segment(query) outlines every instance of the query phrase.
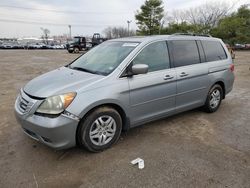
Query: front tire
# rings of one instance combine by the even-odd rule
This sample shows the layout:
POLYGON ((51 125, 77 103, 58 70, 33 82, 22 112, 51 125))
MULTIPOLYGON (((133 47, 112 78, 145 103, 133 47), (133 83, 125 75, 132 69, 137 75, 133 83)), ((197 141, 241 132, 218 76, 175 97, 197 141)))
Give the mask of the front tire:
POLYGON ((80 49, 79 51, 79 48, 75 47, 73 51, 75 52, 73 53, 79 53, 80 49))
POLYGON ((122 128, 122 120, 120 114, 114 109, 110 107, 100 107, 95 110, 85 117, 81 123, 80 121, 79 127, 77 133, 77 141, 80 146, 92 152, 99 152, 104 150, 110 147, 115 143, 117 142, 120 136, 122 128))
POLYGON ((222 87, 218 84, 215 84, 210 90, 207 97, 206 102, 204 106, 204 110, 209 113, 213 113, 213 112, 217 111, 221 103, 223 96, 223 91, 222 87))

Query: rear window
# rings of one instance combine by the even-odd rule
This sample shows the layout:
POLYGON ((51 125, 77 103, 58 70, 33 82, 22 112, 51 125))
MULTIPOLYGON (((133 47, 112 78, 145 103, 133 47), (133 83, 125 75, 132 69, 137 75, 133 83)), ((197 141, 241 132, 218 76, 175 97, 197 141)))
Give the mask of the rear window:
POLYGON ((173 57, 174 65, 176 67, 185 66, 200 63, 200 59, 198 50, 197 46, 196 41, 192 40, 178 40, 174 41, 171 41, 169 42, 170 44, 173 57))
POLYGON ((206 60, 206 61, 210 62, 208 61, 215 61, 225 59, 227 58, 227 56, 224 49, 221 44, 220 42, 216 41, 202 41, 202 45, 205 52, 206 60))

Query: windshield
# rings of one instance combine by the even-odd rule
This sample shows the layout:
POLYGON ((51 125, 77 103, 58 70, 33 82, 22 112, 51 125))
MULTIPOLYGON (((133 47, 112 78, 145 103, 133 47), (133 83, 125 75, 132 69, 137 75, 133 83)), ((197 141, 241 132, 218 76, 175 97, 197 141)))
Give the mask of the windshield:
POLYGON ((108 75, 109 74, 125 59, 128 55, 139 43, 125 42, 109 42, 109 41, 101 44, 91 50, 87 53, 82 56, 70 65, 69 68, 80 70, 87 72, 90 72, 96 74, 108 75))
POLYGON ((72 39, 74 40, 71 42, 75 43, 73 42, 79 42, 80 38, 76 37, 72 39))

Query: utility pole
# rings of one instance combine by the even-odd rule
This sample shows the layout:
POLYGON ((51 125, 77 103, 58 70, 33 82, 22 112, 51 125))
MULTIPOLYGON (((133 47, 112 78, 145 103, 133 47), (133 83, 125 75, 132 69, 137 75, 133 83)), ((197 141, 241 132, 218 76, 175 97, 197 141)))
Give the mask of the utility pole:
POLYGON ((154 34, 152 33, 154 24, 155 8, 153 7, 151 7, 150 21, 149 35, 150 35, 154 34))
POLYGON ((69 29, 69 37, 71 40, 71 25, 68 25, 69 29))
POLYGON ((127 20, 128 28, 128 36, 130 36, 130 29, 129 31, 130 27, 130 23, 132 22, 132 20, 128 21, 130 20, 127 20))
POLYGON ((164 20, 163 18, 161 22, 160 21, 159 32, 159 36, 161 33, 161 31, 163 27, 165 21, 164 20))

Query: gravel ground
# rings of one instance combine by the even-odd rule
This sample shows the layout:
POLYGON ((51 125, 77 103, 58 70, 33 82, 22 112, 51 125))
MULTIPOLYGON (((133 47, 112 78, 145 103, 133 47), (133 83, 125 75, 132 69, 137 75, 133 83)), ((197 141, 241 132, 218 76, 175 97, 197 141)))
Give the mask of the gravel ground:
POLYGON ((0 187, 61 187, 147 187, 221 187, 250 188, 250 52, 236 52, 235 69, 236 79, 233 91, 228 95, 217 112, 212 114, 208 114, 199 110, 194 110, 147 124, 123 133, 118 143, 110 149, 101 153, 95 154, 76 148, 60 151, 56 151, 31 139, 24 135, 14 116, 13 109, 15 98, 19 88, 36 76, 59 67, 76 58, 79 54, 70 54, 63 50, 33 50, 28 51, 20 50, 1 50, 0 55, 0 120, 0 167, 0 187), (145 168, 140 170, 129 162, 138 157, 143 158, 145 162, 145 168))

